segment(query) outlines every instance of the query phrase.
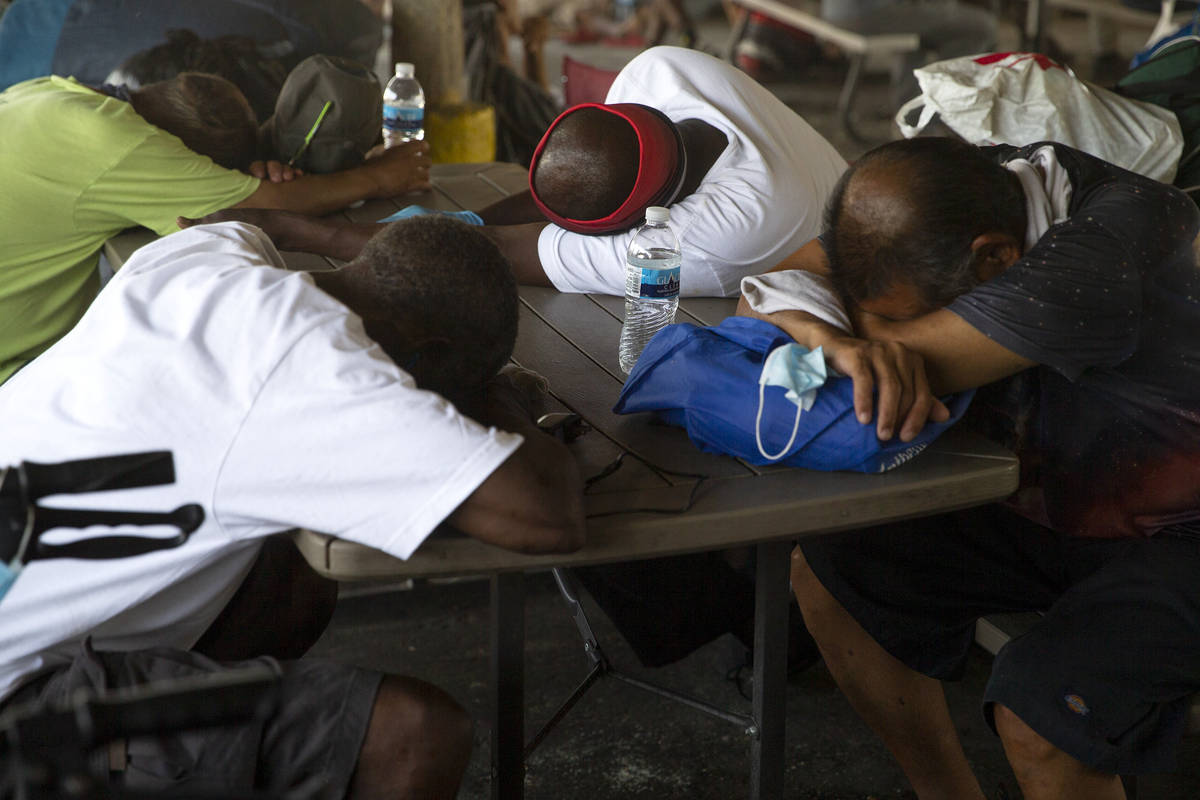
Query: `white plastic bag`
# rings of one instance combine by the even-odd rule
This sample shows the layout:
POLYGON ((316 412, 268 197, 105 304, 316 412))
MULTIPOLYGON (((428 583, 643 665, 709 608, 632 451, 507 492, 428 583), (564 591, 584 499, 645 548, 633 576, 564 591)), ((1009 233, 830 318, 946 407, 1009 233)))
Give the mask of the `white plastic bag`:
POLYGON ((1123 97, 1080 79, 1068 68, 1040 54, 1014 52, 961 57, 938 62, 913 70, 923 94, 903 105, 895 120, 905 138, 915 137, 937 114, 947 126, 966 141, 978 145, 1003 143, 1019 146, 1045 140, 1063 143, 1145 176, 1170 184, 1174 177, 1184 143, 1177 118, 1168 109, 1123 97), (922 110, 916 125, 907 124, 906 117, 919 106, 922 110))

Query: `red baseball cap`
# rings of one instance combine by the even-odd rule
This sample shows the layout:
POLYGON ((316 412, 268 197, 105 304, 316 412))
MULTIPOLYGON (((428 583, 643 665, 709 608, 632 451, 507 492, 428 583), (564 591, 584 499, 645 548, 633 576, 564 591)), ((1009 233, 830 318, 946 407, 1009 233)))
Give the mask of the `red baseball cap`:
POLYGON ((655 205, 666 206, 676 199, 686 174, 686 153, 677 128, 665 114, 651 107, 634 103, 603 104, 585 103, 568 108, 553 121, 537 146, 530 164, 530 191, 535 204, 548 220, 568 230, 584 234, 605 234, 632 228, 642 219, 646 208, 655 205), (616 210, 604 217, 588 220, 574 219, 562 216, 545 205, 533 185, 533 176, 550 135, 564 118, 584 108, 595 108, 618 116, 633 128, 639 142, 639 159, 637 176, 631 193, 616 210))

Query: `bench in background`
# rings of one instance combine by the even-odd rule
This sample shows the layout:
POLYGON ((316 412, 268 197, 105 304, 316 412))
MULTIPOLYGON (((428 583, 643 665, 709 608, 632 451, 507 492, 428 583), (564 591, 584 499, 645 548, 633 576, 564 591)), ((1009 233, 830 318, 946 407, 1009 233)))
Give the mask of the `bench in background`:
POLYGON ((839 96, 837 108, 840 125, 847 134, 861 142, 865 140, 853 127, 851 112, 863 68, 868 59, 886 59, 920 50, 919 36, 915 33, 897 33, 865 35, 842 28, 821 18, 818 14, 788 4, 779 0, 736 0, 736 5, 745 11, 734 25, 726 49, 726 59, 732 62, 737 45, 745 35, 751 10, 771 19, 804 31, 820 41, 834 45, 850 57, 850 66, 839 96))

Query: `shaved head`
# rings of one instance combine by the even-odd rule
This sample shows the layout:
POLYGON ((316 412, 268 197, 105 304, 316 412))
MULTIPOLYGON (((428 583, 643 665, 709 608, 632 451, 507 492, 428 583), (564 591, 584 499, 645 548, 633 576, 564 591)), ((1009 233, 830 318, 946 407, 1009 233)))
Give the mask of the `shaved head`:
POLYGON ((636 132, 628 122, 618 116, 597 108, 582 108, 562 119, 550 133, 532 177, 533 187, 545 205, 561 216, 573 219, 599 219, 614 213, 631 194, 638 176, 639 160, 639 144, 636 132))
POLYGON ((519 299, 510 264, 493 242, 475 227, 442 215, 425 215, 389 223, 370 239, 357 258, 336 272, 322 273, 317 283, 362 317, 367 333, 421 386, 457 402, 477 392, 503 365, 512 353, 517 329, 519 299))

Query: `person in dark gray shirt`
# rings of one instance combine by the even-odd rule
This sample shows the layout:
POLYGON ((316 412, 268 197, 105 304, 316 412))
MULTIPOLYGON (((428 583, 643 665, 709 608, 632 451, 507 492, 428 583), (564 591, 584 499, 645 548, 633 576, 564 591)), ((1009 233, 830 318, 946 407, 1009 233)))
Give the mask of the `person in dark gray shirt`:
POLYGON ((902 387, 895 425, 905 436, 922 426, 934 395, 978 386, 972 424, 1000 438, 1021 456, 1021 489, 1006 503, 804 542, 793 556, 792 583, 807 624, 844 693, 889 747, 920 796, 983 799, 947 711, 939 680, 960 677, 979 616, 1017 610, 1045 612, 1038 625, 999 652, 984 699, 985 715, 1000 736, 1025 798, 1122 798, 1119 775, 1170 770, 1185 725, 1188 698, 1200 688, 1200 276, 1193 249, 1200 213, 1180 190, 1142 177, 1058 143, 977 148, 949 139, 928 138, 889 143, 856 161, 830 200, 824 242, 830 275, 846 301, 860 338, 837 337, 795 311, 775 320, 805 346, 822 345, 834 366, 867 362, 876 386, 902 387))

